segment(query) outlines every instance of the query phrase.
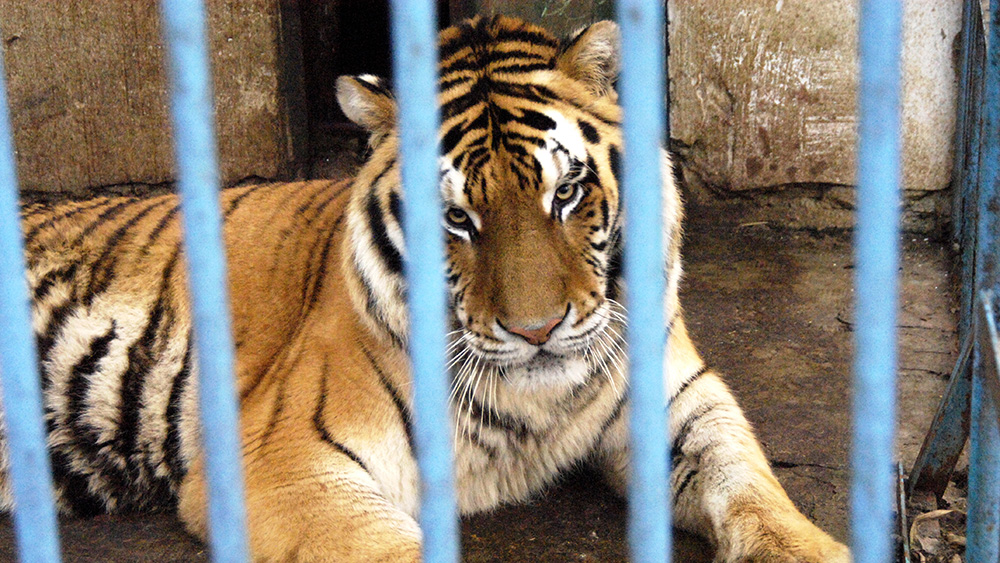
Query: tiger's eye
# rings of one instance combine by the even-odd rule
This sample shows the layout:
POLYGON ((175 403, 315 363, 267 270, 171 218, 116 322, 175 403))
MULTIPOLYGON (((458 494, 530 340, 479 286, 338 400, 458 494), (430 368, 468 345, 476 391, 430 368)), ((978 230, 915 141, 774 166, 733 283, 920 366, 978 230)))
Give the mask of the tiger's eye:
POLYGON ((561 201, 566 201, 570 200, 575 196, 577 189, 576 184, 563 184, 556 188, 555 194, 555 198, 561 201))
POLYGON ((447 221, 452 224, 458 226, 464 225, 469 219, 468 214, 463 210, 459 208, 450 208, 447 212, 446 217, 447 221))

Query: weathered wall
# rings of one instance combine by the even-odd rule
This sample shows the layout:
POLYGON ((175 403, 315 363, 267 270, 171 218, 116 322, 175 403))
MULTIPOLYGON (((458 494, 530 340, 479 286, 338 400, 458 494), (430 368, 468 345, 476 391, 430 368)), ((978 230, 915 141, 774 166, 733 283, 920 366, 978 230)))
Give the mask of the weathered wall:
MULTIPOLYGON (((23 189, 83 193, 90 187, 132 183, 157 184, 173 178, 163 46, 157 2, 14 0, 0 3, 0 18, 19 175, 23 189)), ((227 183, 250 175, 273 177, 291 174, 303 153, 303 129, 300 70, 295 68, 297 46, 293 22, 283 15, 279 0, 208 0, 211 47, 217 114, 217 134, 223 180, 227 183)))
MULTIPOLYGON (((688 171, 717 195, 759 193, 782 203, 765 204, 760 216, 779 218, 783 209, 789 223, 815 227, 851 225, 855 176, 857 57, 857 13, 855 1, 797 2, 778 0, 724 0, 710 3, 688 0, 671 2, 672 136, 679 141, 688 171)), ((960 24, 960 3, 956 0, 910 0, 905 3, 903 70, 903 179, 907 202, 905 223, 909 229, 928 231, 938 228, 950 177, 956 89, 952 49, 960 24)))

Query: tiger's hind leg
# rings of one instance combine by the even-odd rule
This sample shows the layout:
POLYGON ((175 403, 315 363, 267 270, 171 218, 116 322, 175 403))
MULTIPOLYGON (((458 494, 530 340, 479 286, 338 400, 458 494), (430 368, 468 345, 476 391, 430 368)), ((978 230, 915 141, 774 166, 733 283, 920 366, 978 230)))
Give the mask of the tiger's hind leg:
MULTIPOLYGON (((247 458, 245 467, 246 501, 252 558, 256 562, 360 562, 414 563, 420 561, 420 530, 414 519, 389 503, 378 491, 374 481, 361 467, 345 456, 343 460, 300 452, 296 458, 284 458, 279 454, 247 458), (304 464, 311 457, 315 463, 304 464)), ((205 485, 200 458, 193 465, 181 488, 178 512, 187 529, 201 538, 206 538, 205 485)))

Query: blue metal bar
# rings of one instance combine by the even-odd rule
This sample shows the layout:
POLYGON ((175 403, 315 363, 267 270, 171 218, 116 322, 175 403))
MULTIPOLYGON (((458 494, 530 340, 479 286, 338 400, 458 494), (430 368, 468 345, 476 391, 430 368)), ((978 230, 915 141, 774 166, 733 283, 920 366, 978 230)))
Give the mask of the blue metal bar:
MULTIPOLYGON (((984 378, 988 377, 984 366, 983 357, 990 349, 981 345, 974 351, 973 366, 972 409, 970 433, 970 465, 966 556, 970 563, 994 563, 1000 559, 1000 431, 995 410, 999 407, 990 399, 984 378)), ((1000 296, 1000 180, 1000 44, 1000 2, 990 2, 991 13, 983 84, 982 127, 980 132, 979 185, 977 202, 976 259, 975 295, 985 292, 1000 296)), ((979 323, 977 330, 986 331, 985 323, 979 323)))
POLYGON ((959 101, 959 111, 968 111, 963 120, 964 130, 960 144, 964 158, 962 162, 955 161, 959 168, 953 175, 959 182, 955 184, 961 212, 954 215, 959 229, 960 258, 962 279, 960 297, 959 336, 961 341, 970 337, 972 321, 975 317, 974 300, 976 269, 977 203, 980 180, 980 153, 983 112, 982 95, 985 66, 985 39, 983 27, 982 11, 979 0, 966 0, 963 10, 963 32, 959 101))
POLYGON ((940 497, 946 491, 951 475, 969 436, 970 399, 972 383, 969 377, 973 344, 971 335, 963 341, 958 359, 949 379, 949 382, 910 474, 907 491, 911 496, 915 490, 930 490, 940 497))
MULTIPOLYGON (((996 318, 993 305, 994 301, 994 294, 990 291, 985 291, 980 294, 977 322, 978 324, 977 339, 980 353, 982 389, 986 392, 987 397, 993 405, 1000 405, 1000 378, 998 378, 1000 363, 1000 336, 998 338, 996 318)), ((995 419, 994 423, 1000 423, 1000 410, 994 408, 988 413, 995 419)))
POLYGON ((899 0, 863 0, 860 5, 859 24, 859 81, 858 208, 855 244, 856 267, 855 274, 855 314, 857 326, 855 339, 851 508, 853 556, 855 563, 889 563, 893 554, 892 532, 894 503, 892 458, 895 423, 896 324, 899 253, 900 67, 902 9, 899 0))
POLYGON ((1000 469, 1000 435, 996 398, 992 397, 989 379, 996 385, 996 330, 992 306, 993 296, 992 292, 983 293, 977 305, 978 314, 976 321, 977 343, 972 393, 972 407, 966 561, 970 563, 993 563, 1000 559, 1000 469))
POLYGON ((403 225, 406 236, 406 270, 410 316, 409 349, 413 374, 414 436, 418 465, 422 480, 420 522, 423 533, 423 556, 427 563, 457 562, 459 558, 457 511, 453 485, 451 440, 448 407, 448 380, 445 367, 446 297, 439 175, 437 80, 437 50, 435 30, 435 3, 429 0, 394 0, 391 4, 393 63, 400 141, 401 177, 404 188, 403 225))
POLYGON ((179 189, 183 208, 183 226, 194 326, 194 338, 199 376, 199 392, 207 485, 210 545, 213 562, 239 562, 248 561, 238 411, 233 376, 234 348, 231 334, 225 258, 222 237, 222 219, 219 206, 219 182, 204 5, 201 0, 165 0, 162 5, 164 32, 170 58, 172 120, 179 189))
POLYGON ((11 465, 9 471, 16 508, 13 517, 20 561, 26 563, 59 562, 59 545, 56 515, 52 494, 52 478, 46 447, 36 345, 31 329, 28 290, 25 280, 23 239, 20 227, 15 157, 8 108, 2 51, 0 54, 0 388, 5 416, 6 436, 11 465))
POLYGON ((628 341, 630 362, 632 477, 629 490, 629 541, 632 560, 641 563, 671 561, 670 503, 668 498, 669 462, 667 450, 667 412, 664 388, 664 295, 665 287, 663 253, 661 150, 664 132, 664 12, 661 0, 622 0, 617 3, 617 16, 622 32, 622 73, 619 87, 623 112, 624 157, 622 183, 626 214, 624 268, 629 319, 628 341))

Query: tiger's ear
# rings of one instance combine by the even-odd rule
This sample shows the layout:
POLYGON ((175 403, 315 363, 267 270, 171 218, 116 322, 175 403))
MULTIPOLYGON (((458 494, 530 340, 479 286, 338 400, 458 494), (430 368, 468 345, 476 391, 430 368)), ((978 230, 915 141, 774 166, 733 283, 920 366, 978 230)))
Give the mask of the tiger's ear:
POLYGON ((569 76, 585 83, 594 94, 601 96, 612 91, 612 85, 620 71, 620 33, 617 24, 611 21, 600 21, 578 31, 565 41, 557 60, 557 68, 569 76))
POLYGON ((353 122, 369 131, 374 142, 391 131, 395 125, 396 107, 392 94, 381 78, 371 75, 360 75, 356 76, 340 76, 337 80, 337 100, 344 114, 353 122))

